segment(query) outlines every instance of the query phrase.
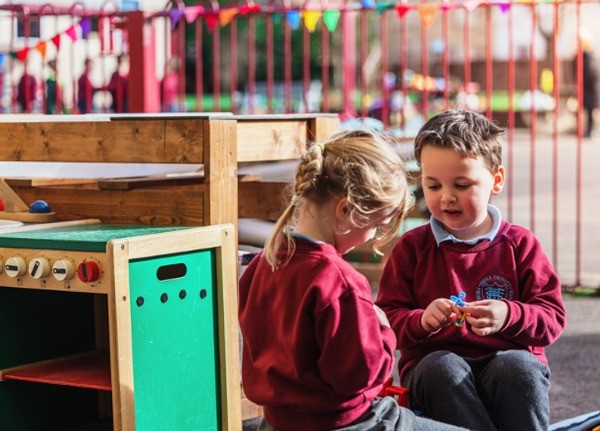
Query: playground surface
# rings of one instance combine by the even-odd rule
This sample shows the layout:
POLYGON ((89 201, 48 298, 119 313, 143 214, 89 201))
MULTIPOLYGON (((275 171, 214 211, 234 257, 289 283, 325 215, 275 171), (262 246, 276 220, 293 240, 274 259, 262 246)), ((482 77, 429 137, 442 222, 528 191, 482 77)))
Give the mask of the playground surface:
POLYGON ((552 371, 550 395, 551 411, 551 423, 574 417, 600 409, 599 397, 600 393, 600 380, 598 372, 600 368, 600 297, 587 297, 565 294, 564 298, 567 311, 568 322, 565 332, 554 344, 547 348, 547 353, 552 371))

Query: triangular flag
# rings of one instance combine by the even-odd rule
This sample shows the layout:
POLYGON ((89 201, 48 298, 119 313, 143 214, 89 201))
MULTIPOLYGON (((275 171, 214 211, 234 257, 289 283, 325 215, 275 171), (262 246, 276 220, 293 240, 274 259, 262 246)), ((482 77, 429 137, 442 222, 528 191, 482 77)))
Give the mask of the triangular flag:
POLYGON ((307 28, 310 33, 312 33, 315 31, 317 23, 320 17, 320 13, 319 11, 311 10, 305 10, 307 11, 302 11, 302 15, 304 22, 305 27, 307 28))
POLYGON ((340 15, 340 11, 338 10, 326 10, 323 14, 323 21, 329 32, 333 32, 336 28, 339 21, 340 15))
POLYGON ((377 7, 376 1, 374 0, 362 0, 362 7, 365 9, 376 9, 377 7))
POLYGON ((77 35, 75 27, 75 25, 71 25, 65 32, 65 34, 66 34, 70 37, 72 41, 76 41, 77 39, 77 35))
POLYGON ((57 49, 57 51, 60 47, 60 40, 61 36, 62 35, 58 34, 53 37, 52 38, 51 40, 55 45, 57 49))
POLYGON ((385 2, 383 3, 379 3, 377 6, 377 12, 380 14, 389 9, 391 9, 395 6, 395 2, 385 2))
POLYGON ((300 22, 300 15, 299 11, 288 11, 286 14, 286 20, 290 26, 294 29, 298 29, 300 22))
POLYGON ((442 11, 447 11, 461 7, 461 4, 459 3, 451 3, 453 4, 448 3, 444 3, 440 6, 442 11))
POLYGON ((204 19, 207 25, 208 30, 211 31, 215 28, 218 22, 218 14, 213 12, 209 12, 211 13, 207 13, 204 15, 204 19))
POLYGON ((30 48, 26 47, 16 52, 16 55, 19 60, 23 62, 24 62, 27 56, 29 49, 30 48))
POLYGON ((239 7, 239 14, 243 15, 255 12, 260 12, 262 7, 258 4, 251 3, 253 4, 248 5, 244 5, 239 7))
POLYGON ((183 11, 179 9, 170 9, 169 11, 169 15, 171 22, 171 30, 175 29, 175 28, 180 20, 184 14, 184 11, 183 11))
POLYGON ((433 21, 435 13, 439 8, 439 5, 433 4, 422 4, 418 6, 419 14, 422 22, 425 28, 429 28, 433 21))
POLYGON ((222 27, 223 27, 229 24, 234 18, 238 13, 238 10, 235 8, 228 8, 230 9, 225 9, 219 12, 219 22, 222 27))
POLYGON ((185 18, 187 23, 191 23, 195 21, 200 14, 204 13, 204 7, 200 6, 192 6, 184 8, 184 12, 185 18))
POLYGON ((46 54, 46 41, 41 41, 43 42, 39 42, 35 47, 36 50, 41 53, 42 58, 45 58, 46 54))
POLYGON ((91 31, 91 18, 89 17, 85 17, 80 20, 79 23, 80 29, 81 27, 82 38, 87 38, 91 31))
POLYGON ((510 8, 510 3, 506 2, 507 3, 499 3, 498 5, 502 13, 506 13, 510 8))
POLYGON ((2 68, 4 60, 4 54, 2 53, 0 53, 0 69, 2 68))
POLYGON ((18 59, 17 53, 15 52, 9 52, 9 55, 11 59, 18 59))
POLYGON ((396 5, 396 11, 399 18, 402 19, 410 9, 411 8, 407 5, 409 4, 400 3, 396 5))
POLYGON ((470 12, 474 11, 482 2, 482 0, 468 0, 463 3, 463 4, 465 8, 466 9, 470 12))

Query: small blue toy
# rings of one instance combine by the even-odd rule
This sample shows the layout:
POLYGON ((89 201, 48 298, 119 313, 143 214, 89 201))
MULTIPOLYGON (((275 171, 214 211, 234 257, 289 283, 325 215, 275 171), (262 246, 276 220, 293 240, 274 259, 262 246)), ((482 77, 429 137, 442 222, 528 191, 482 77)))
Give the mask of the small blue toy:
POLYGON ((30 213, 49 213, 51 212, 50 207, 45 201, 41 200, 37 200, 31 204, 29 210, 30 213))
MULTIPOLYGON (((456 306, 465 306, 468 304, 462 299, 466 297, 466 293, 464 292, 459 292, 458 296, 451 295, 450 298, 456 306)), ((466 317, 466 313, 463 313, 462 316, 454 321, 454 325, 458 327, 462 326, 466 317)))

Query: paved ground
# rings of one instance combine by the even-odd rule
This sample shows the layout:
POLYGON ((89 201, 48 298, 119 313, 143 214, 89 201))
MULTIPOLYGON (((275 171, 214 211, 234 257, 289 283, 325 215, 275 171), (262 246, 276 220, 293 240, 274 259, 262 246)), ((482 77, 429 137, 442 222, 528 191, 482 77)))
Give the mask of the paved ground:
POLYGON ((551 407, 551 422, 555 422, 600 409, 600 297, 579 297, 565 294, 565 299, 568 315, 568 321, 567 328, 559 340, 547 349, 550 365, 552 370, 550 395, 551 407))

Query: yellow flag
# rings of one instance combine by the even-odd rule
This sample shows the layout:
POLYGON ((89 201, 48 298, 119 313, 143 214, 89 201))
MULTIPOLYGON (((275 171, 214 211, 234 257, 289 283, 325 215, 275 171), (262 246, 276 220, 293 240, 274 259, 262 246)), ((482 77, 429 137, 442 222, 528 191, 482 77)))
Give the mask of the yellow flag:
POLYGON ((303 10, 302 15, 304 22, 304 24, 310 33, 314 32, 316 28, 316 26, 320 17, 320 12, 318 11, 308 10, 310 11, 304 11, 303 10))
POLYGON ((235 8, 231 8, 229 9, 225 9, 219 12, 219 22, 222 27, 223 27, 229 24, 233 19, 238 12, 239 11, 235 8))

